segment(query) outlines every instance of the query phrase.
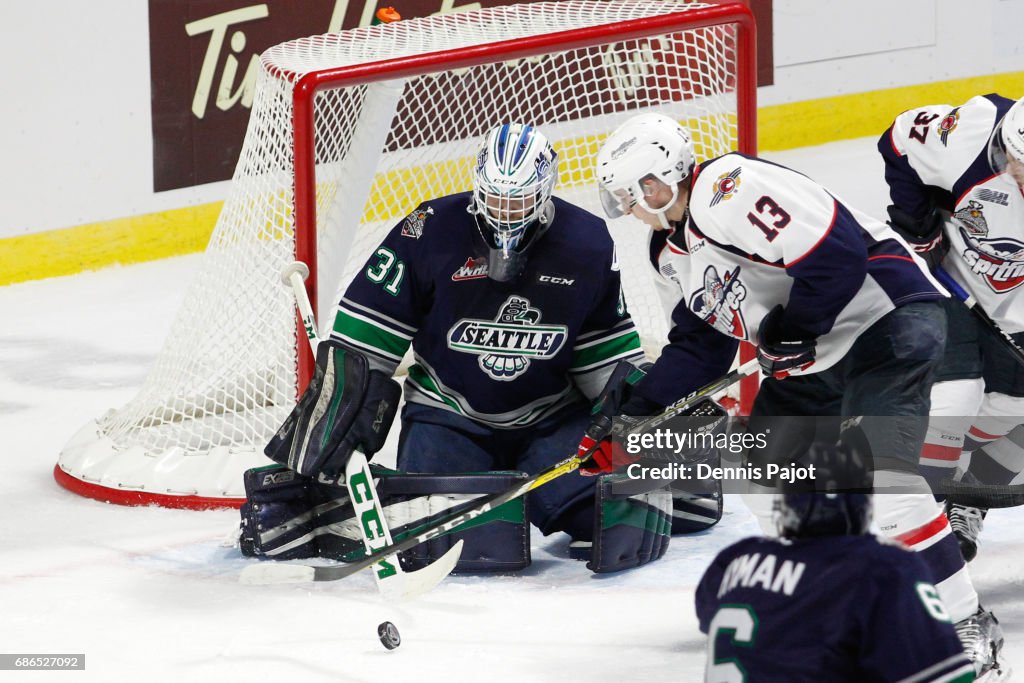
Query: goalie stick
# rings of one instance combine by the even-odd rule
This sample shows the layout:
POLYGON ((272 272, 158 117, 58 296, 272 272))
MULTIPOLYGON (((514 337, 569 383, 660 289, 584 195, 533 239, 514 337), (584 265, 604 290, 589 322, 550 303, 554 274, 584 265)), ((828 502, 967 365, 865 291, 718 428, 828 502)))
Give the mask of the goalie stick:
MULTIPOLYGON (((372 566, 382 560, 449 532, 466 523, 559 477, 577 470, 599 445, 595 446, 583 455, 573 455, 555 464, 506 491, 473 501, 460 511, 453 511, 436 520, 430 525, 355 562, 336 566, 318 566, 264 563, 250 566, 243 570, 241 580, 247 583, 260 584, 339 580, 372 566)), ((733 384, 759 370, 759 362, 753 358, 721 378, 700 388, 669 406, 658 415, 627 420, 624 427, 618 419, 612 433, 616 436, 655 428, 690 408, 700 400, 723 391, 733 384)))
MULTIPOLYGON (((354 450, 347 464, 345 474, 345 480, 366 551, 371 554, 393 545, 393 540, 380 504, 365 455, 358 450, 354 450)), ((412 572, 403 570, 397 558, 389 554, 367 565, 375 565, 374 576, 380 593, 388 599, 410 599, 434 588, 453 570, 461 555, 462 545, 461 539, 439 559, 423 568, 412 572)), ((285 268, 282 274, 283 281, 292 288, 301 319, 315 357, 320 340, 314 314, 303 282, 309 275, 309 269, 304 263, 294 262, 285 268)), ((243 571, 239 581, 253 583, 249 579, 260 572, 243 571)), ((246 570, 258 569, 260 565, 253 565, 246 570)))

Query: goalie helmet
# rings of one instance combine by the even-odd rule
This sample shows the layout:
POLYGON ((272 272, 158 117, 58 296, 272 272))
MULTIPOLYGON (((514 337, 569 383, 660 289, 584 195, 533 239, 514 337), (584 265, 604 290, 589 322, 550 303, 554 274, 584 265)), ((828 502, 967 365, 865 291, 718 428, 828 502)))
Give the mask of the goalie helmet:
POLYGON ((635 204, 652 214, 661 216, 676 202, 679 184, 691 175, 695 164, 692 141, 689 132, 675 120, 660 114, 648 113, 631 118, 615 130, 607 139, 597 154, 597 167, 602 205, 609 218, 616 218, 629 214, 635 204), (671 200, 662 207, 648 206, 644 184, 650 179, 660 181, 671 189, 671 200))
POLYGON ((872 510, 870 474, 860 453, 844 445, 839 446, 813 444, 799 465, 814 465, 814 480, 785 482, 774 503, 774 517, 778 533, 784 537, 808 537, 838 535, 858 535, 868 532, 872 517, 872 510))
POLYGON ((989 163, 993 171, 998 174, 1004 173, 1018 186, 1024 190, 1024 97, 1013 105, 994 129, 989 141, 988 152, 989 163))
POLYGON ((524 253, 550 223, 555 213, 551 198, 558 174, 557 155, 546 137, 535 128, 526 124, 512 123, 498 126, 487 133, 478 154, 473 181, 474 189, 469 211, 475 216, 482 236, 490 249, 488 272, 492 279, 503 281, 515 278, 525 263, 524 253))

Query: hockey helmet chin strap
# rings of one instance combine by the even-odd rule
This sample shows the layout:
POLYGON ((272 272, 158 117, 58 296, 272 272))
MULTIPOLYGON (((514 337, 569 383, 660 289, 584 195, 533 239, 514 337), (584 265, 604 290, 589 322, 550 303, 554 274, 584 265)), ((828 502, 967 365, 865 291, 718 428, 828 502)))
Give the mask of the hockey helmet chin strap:
MULTIPOLYGON (((656 217, 662 229, 669 230, 673 227, 667 218, 666 213, 677 202, 679 195, 679 183, 666 183, 652 173, 646 175, 630 185, 611 190, 601 186, 599 190, 601 202, 606 214, 610 218, 618 218, 630 214, 634 206, 638 205, 648 213, 656 217), (647 202, 647 197, 655 194, 657 189, 647 190, 645 184, 647 180, 652 180, 669 189, 671 194, 669 200, 660 208, 654 208, 647 202)), ((684 182, 689 178, 688 174, 679 181, 684 182)))
POLYGON ((526 264, 528 251, 532 245, 540 239, 554 220, 555 210, 554 203, 548 200, 542 208, 536 221, 525 229, 525 234, 518 244, 510 249, 506 243, 500 245, 493 239, 494 233, 484 224, 478 213, 470 210, 477 222, 478 230, 488 248, 488 278, 497 282, 507 282, 516 278, 522 271, 526 264))

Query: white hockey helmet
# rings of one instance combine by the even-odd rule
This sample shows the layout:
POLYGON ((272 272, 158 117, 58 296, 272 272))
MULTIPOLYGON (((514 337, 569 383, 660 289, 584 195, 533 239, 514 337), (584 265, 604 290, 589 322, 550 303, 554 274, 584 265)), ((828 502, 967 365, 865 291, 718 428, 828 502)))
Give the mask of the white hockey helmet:
POLYGON ((527 247, 524 241, 528 228, 552 212, 548 204, 558 177, 557 155, 546 137, 532 126, 519 123, 498 125, 488 132, 478 154, 473 180, 474 191, 469 210, 476 215, 485 239, 492 248, 502 251, 506 257, 512 252, 527 247))
POLYGON ((994 173, 1002 173, 1007 172, 1018 186, 1024 188, 1024 98, 1020 98, 1008 111, 995 128, 990 139, 988 154, 990 165, 994 173), (1011 168, 1007 169, 1010 161, 1014 162, 1011 168))
POLYGON ((665 213, 677 200, 679 183, 689 177, 694 167, 693 143, 689 132, 675 120, 661 114, 647 113, 633 117, 617 128, 605 141, 598 153, 596 170, 600 184, 601 203, 610 219, 628 214, 636 203, 655 216, 665 213), (665 206, 654 208, 647 204, 643 181, 650 178, 657 179, 671 188, 672 198, 665 206))

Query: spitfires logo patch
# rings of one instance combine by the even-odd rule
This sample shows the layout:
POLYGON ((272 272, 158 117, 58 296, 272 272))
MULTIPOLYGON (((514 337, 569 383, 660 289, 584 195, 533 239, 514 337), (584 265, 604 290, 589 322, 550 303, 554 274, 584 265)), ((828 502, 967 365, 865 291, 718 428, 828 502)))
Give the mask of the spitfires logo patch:
POLYGON ((969 233, 967 229, 960 227, 960 233, 967 247, 961 255, 971 272, 981 278, 994 293, 1003 294, 1013 290, 1024 284, 1024 242, 1009 238, 979 238, 969 233))
POLYGON ((736 267, 732 272, 727 272, 722 279, 714 266, 708 266, 704 274, 704 287, 693 294, 689 301, 690 310, 699 317, 717 330, 732 337, 743 340, 749 338, 740 306, 747 294, 746 287, 739 281, 740 267, 736 267))
POLYGON ((979 202, 973 200, 969 200, 967 206, 954 212, 953 217, 961 222, 972 236, 977 237, 986 237, 989 231, 986 220, 983 213, 984 206, 979 202))
POLYGON ((433 208, 428 206, 424 209, 417 209, 407 216, 404 221, 401 232, 402 237, 409 237, 415 239, 419 239, 423 232, 425 222, 429 215, 434 213, 433 208))
POLYGON ((451 277, 451 281, 456 282, 485 278, 488 276, 488 265, 486 257, 469 257, 464 264, 451 277))
POLYGON ((959 111, 959 106, 941 119, 936 125, 936 129, 943 146, 947 146, 947 142, 948 138, 958 126, 960 116, 959 111))
POLYGON ((731 199, 738 190, 741 184, 740 176, 742 168, 738 167, 727 173, 722 174, 713 184, 714 195, 710 203, 712 207, 716 205, 721 201, 731 199))
POLYGON ((529 367, 532 359, 551 359, 563 348, 568 336, 568 328, 564 325, 540 325, 542 311, 532 307, 528 299, 513 294, 504 302, 494 320, 461 319, 448 331, 448 345, 452 350, 478 355, 479 368, 492 379, 500 381, 511 381, 523 374, 529 367))

